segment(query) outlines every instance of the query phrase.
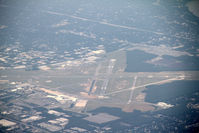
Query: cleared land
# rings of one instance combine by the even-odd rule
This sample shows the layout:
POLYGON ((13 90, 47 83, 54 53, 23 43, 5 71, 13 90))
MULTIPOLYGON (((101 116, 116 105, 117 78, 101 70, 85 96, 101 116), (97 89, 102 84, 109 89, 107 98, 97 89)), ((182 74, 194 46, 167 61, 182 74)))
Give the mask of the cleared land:
POLYGON ((103 113, 99 113, 99 114, 91 116, 84 118, 85 120, 96 123, 100 124, 108 122, 119 119, 120 118, 109 114, 103 113))

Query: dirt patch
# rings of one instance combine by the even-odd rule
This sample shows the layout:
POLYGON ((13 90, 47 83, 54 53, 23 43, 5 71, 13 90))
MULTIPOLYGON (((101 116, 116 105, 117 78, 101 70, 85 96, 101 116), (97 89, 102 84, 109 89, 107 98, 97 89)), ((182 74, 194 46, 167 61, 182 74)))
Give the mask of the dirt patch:
POLYGON ((155 107, 147 103, 141 102, 142 103, 138 102, 135 102, 137 103, 132 103, 124 106, 124 108, 122 108, 122 111, 127 112, 133 112, 134 110, 138 110, 144 112, 148 111, 152 111, 155 110, 155 107))

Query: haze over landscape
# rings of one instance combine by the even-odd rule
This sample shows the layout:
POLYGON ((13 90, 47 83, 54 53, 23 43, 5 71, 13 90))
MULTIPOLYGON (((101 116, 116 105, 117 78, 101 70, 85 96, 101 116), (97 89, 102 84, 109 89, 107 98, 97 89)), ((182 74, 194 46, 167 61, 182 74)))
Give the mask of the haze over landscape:
POLYGON ((73 133, 86 132, 95 133, 156 132, 197 132, 199 127, 199 13, 199 0, 116 0, 112 1, 108 0, 42 0, 38 1, 30 0, 0 0, 0 132, 17 133, 55 132, 58 133, 66 132, 73 133))

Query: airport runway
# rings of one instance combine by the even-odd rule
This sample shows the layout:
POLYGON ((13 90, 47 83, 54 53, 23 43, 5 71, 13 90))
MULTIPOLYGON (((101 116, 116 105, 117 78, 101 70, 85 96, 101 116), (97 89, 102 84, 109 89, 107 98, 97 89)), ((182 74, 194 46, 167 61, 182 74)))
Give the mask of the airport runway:
POLYGON ((109 66, 108 66, 106 79, 105 79, 103 84, 101 88, 101 94, 99 94, 103 96, 105 94, 108 84, 110 77, 110 76, 112 73, 113 67, 114 69, 115 62, 116 60, 115 59, 111 59, 109 62, 109 66))
POLYGON ((134 78, 133 86, 132 86, 131 90, 132 90, 130 94, 129 100, 128 100, 127 104, 130 104, 132 100, 133 94, 135 87, 135 86, 137 79, 137 74, 134 78))
MULTIPOLYGON (((156 82, 154 82, 146 84, 139 86, 134 87, 134 89, 145 87, 151 85, 161 84, 173 81, 178 80, 182 80, 185 78, 178 77, 174 77, 176 78, 172 78, 164 80, 163 80, 156 82)), ((133 89, 131 88, 127 88, 129 89, 125 89, 112 92, 105 94, 106 96, 109 95, 110 95, 122 92, 127 91, 129 91, 133 89)))
POLYGON ((96 69, 96 71, 91 84, 88 94, 89 96, 92 92, 92 90, 96 83, 98 74, 99 74, 99 70, 101 69, 101 65, 100 63, 96 69))

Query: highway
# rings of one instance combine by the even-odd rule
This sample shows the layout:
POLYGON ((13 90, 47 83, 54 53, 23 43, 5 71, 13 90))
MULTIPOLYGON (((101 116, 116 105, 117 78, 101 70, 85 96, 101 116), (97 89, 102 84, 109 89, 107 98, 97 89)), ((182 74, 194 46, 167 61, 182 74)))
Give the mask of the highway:
POLYGON ((78 20, 90 22, 99 24, 108 26, 116 28, 126 29, 131 30, 143 32, 150 33, 158 35, 164 35, 164 33, 160 32, 158 32, 150 30, 140 28, 131 26, 121 25, 110 23, 102 21, 95 20, 79 16, 77 16, 69 14, 57 12, 48 10, 44 10, 41 12, 53 15, 64 16, 69 17, 74 19, 78 19, 78 20))

